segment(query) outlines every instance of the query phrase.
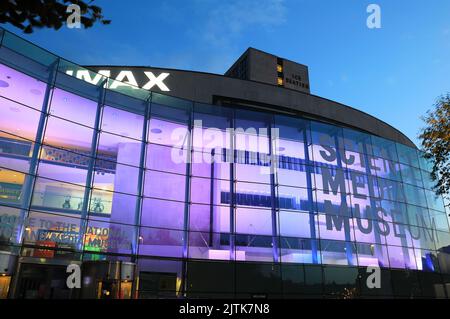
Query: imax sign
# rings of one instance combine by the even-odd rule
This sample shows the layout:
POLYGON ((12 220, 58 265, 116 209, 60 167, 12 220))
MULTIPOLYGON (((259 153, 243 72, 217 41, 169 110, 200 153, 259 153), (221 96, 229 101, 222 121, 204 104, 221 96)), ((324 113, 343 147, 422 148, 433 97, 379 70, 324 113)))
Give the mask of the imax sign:
POLYGON ((111 78, 111 70, 105 69, 96 71, 97 73, 84 69, 85 70, 67 70, 66 74, 76 77, 92 84, 96 85, 106 77, 113 79, 107 83, 107 87, 111 89, 117 89, 121 87, 128 87, 134 89, 143 88, 141 89, 150 90, 156 86, 160 91, 170 91, 169 87, 163 81, 171 74, 163 72, 157 75, 149 71, 142 71, 140 77, 145 79, 141 85, 139 85, 133 72, 129 70, 120 70, 115 77, 111 78))

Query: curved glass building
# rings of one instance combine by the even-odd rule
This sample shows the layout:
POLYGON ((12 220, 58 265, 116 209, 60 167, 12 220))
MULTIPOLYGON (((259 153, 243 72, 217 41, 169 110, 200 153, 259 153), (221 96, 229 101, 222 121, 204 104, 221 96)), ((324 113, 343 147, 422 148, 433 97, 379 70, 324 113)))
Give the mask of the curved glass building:
POLYGON ((218 298, 222 297, 313 298, 448 298, 450 294, 450 237, 448 220, 442 199, 433 194, 428 165, 412 142, 400 132, 380 120, 353 108, 310 94, 307 67, 251 48, 242 55, 225 75, 147 67, 113 66, 82 67, 44 50, 8 32, 0 30, 0 298, 218 298), (66 283, 68 266, 81 268, 81 288, 69 289, 66 283), (373 282, 369 276, 379 274, 373 282))

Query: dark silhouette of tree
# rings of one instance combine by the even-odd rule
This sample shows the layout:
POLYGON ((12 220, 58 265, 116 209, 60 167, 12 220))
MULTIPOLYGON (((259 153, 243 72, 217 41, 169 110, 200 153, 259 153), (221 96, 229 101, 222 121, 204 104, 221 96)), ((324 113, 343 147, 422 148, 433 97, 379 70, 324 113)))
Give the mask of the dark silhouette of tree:
POLYGON ((80 23, 85 28, 90 28, 97 22, 104 24, 108 24, 112 21, 104 19, 101 8, 92 4, 93 1, 65 0, 0 0, 0 23, 4 24, 9 23, 21 29, 25 33, 32 33, 37 28, 52 28, 56 30, 60 29, 64 24, 70 14, 66 12, 68 5, 75 4, 80 7, 80 23))
POLYGON ((419 136, 426 159, 430 160, 432 167, 431 177, 435 183, 435 189, 436 193, 450 199, 450 94, 446 94, 438 98, 434 106, 434 110, 429 110, 426 115, 422 118, 426 125, 422 130, 419 136))

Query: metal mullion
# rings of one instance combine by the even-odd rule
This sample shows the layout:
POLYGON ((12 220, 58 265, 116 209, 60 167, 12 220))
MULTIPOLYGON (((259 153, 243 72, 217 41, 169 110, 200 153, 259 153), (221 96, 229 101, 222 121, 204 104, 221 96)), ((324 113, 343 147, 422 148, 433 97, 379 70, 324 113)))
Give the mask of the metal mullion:
POLYGON ((133 254, 137 256, 139 249, 140 228, 141 224, 141 220, 143 204, 144 189, 145 179, 145 165, 147 154, 147 147, 148 129, 150 118, 152 96, 151 91, 146 103, 143 126, 142 135, 141 148, 139 168, 138 183, 138 194, 135 212, 134 241, 133 254))
POLYGON ((188 129, 188 135, 186 151, 187 152, 186 165, 185 188, 185 206, 184 210, 183 233, 184 231, 183 238, 183 258, 188 258, 188 240, 190 204, 190 192, 191 188, 190 185, 191 165, 192 157, 193 119, 193 113, 191 110, 189 114, 188 129))
POLYGON ((314 209, 315 205, 313 190, 312 180, 311 173, 312 175, 309 154, 309 146, 307 130, 309 129, 309 121, 307 125, 306 122, 303 129, 303 133, 305 160, 305 166, 307 186, 308 200, 310 204, 309 211, 310 233, 311 241, 312 263, 317 264, 319 263, 318 254, 318 240, 316 232, 316 221, 314 209))
POLYGON ((95 119, 91 144, 91 151, 87 173, 84 195, 83 196, 83 203, 81 213, 80 226, 79 235, 80 235, 78 247, 80 250, 84 250, 84 236, 88 222, 88 214, 89 210, 90 198, 92 188, 93 180, 93 173, 95 168, 96 158, 101 129, 100 127, 103 111, 106 89, 107 79, 105 79, 99 87, 99 94, 97 107, 95 119))
POLYGON ((279 212, 276 197, 276 189, 275 172, 276 152, 274 152, 275 146, 273 142, 273 138, 277 138, 272 136, 272 130, 274 127, 273 118, 271 117, 272 120, 267 123, 268 129, 269 148, 270 154, 269 158, 270 160, 270 177, 271 199, 272 237, 273 259, 275 263, 280 262, 280 253, 278 249, 279 245, 278 237, 279 233, 278 229, 277 216, 279 212))
MULTIPOLYGON (((352 258, 352 252, 353 248, 352 247, 351 237, 350 216, 345 216, 344 223, 345 240, 346 254, 347 260, 349 265, 353 265, 352 258)), ((344 181, 344 189, 345 193, 340 194, 341 199, 341 203, 347 203, 346 197, 347 193, 346 189, 348 185, 347 181, 345 179, 345 171, 342 164, 342 160, 339 147, 339 142, 338 137, 336 134, 334 137, 336 152, 337 165, 338 169, 342 170, 344 181)), ((348 214, 349 210, 348 204, 346 204, 347 210, 346 214, 348 214)))
POLYGON ((190 196, 190 188, 191 173, 192 151, 193 129, 193 104, 189 111, 188 124, 188 130, 187 134, 189 134, 187 141, 187 146, 186 150, 187 154, 186 161, 185 191, 185 202, 183 222, 183 233, 182 262, 182 281, 180 287, 182 287, 182 292, 184 295, 188 291, 187 282, 187 271, 189 235, 190 196))
POLYGON ((40 154, 43 142, 45 129, 49 113, 48 110, 51 100, 51 96, 55 81, 56 81, 56 76, 59 65, 59 57, 50 67, 50 72, 44 96, 42 107, 40 111, 41 113, 34 142, 32 154, 30 160, 30 165, 23 188, 23 198, 22 207, 20 215, 20 219, 22 222, 21 226, 16 238, 18 243, 22 242, 24 229, 25 217, 28 213, 31 205, 33 191, 35 182, 37 178, 37 171, 39 159, 39 154, 40 154))
MULTIPOLYGON (((374 190, 374 185, 369 181, 369 177, 372 176, 370 169, 371 166, 369 160, 368 155, 367 146, 365 142, 363 142, 362 147, 363 147, 364 163, 368 181, 369 193, 369 199, 372 209, 371 213, 375 213, 375 216, 371 216, 373 225, 372 229, 374 233, 375 239, 377 246, 373 248, 378 254, 383 255, 382 250, 378 245, 383 245, 381 241, 381 236, 379 232, 375 231, 375 223, 378 218, 377 210, 377 206, 375 201, 372 195, 376 196, 374 190)), ((386 252, 388 256, 388 264, 389 262, 389 254, 386 243, 385 245, 386 247, 386 252)), ((378 181, 376 178, 377 185, 378 187, 378 181)), ((377 176, 374 177, 377 178, 377 176)), ((361 216, 358 217, 361 218, 361 216)), ((381 206, 381 201, 380 204, 381 206)), ((358 250, 357 253, 358 255, 358 250)))
POLYGON ((0 47, 4 46, 3 45, 3 40, 5 35, 7 31, 6 30, 2 28, 1 32, 2 30, 2 36, 0 40, 0 47))
POLYGON ((231 158, 229 158, 230 166, 230 216, 229 214, 230 220, 230 258, 233 262, 235 259, 235 205, 235 158, 237 154, 235 154, 235 137, 236 139, 235 130, 235 111, 233 108, 232 115, 230 122, 231 126, 230 135, 230 148, 231 158))

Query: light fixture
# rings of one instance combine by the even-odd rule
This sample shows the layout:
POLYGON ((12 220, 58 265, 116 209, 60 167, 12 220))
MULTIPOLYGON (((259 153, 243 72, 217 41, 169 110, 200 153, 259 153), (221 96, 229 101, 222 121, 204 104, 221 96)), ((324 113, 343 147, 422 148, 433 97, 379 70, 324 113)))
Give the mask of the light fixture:
POLYGON ((151 133, 156 134, 161 134, 162 132, 162 130, 158 128, 153 128, 152 130, 151 128, 151 133))
POLYGON ((9 87, 9 83, 5 81, 1 80, 0 81, 0 87, 7 88, 5 87, 9 87))

